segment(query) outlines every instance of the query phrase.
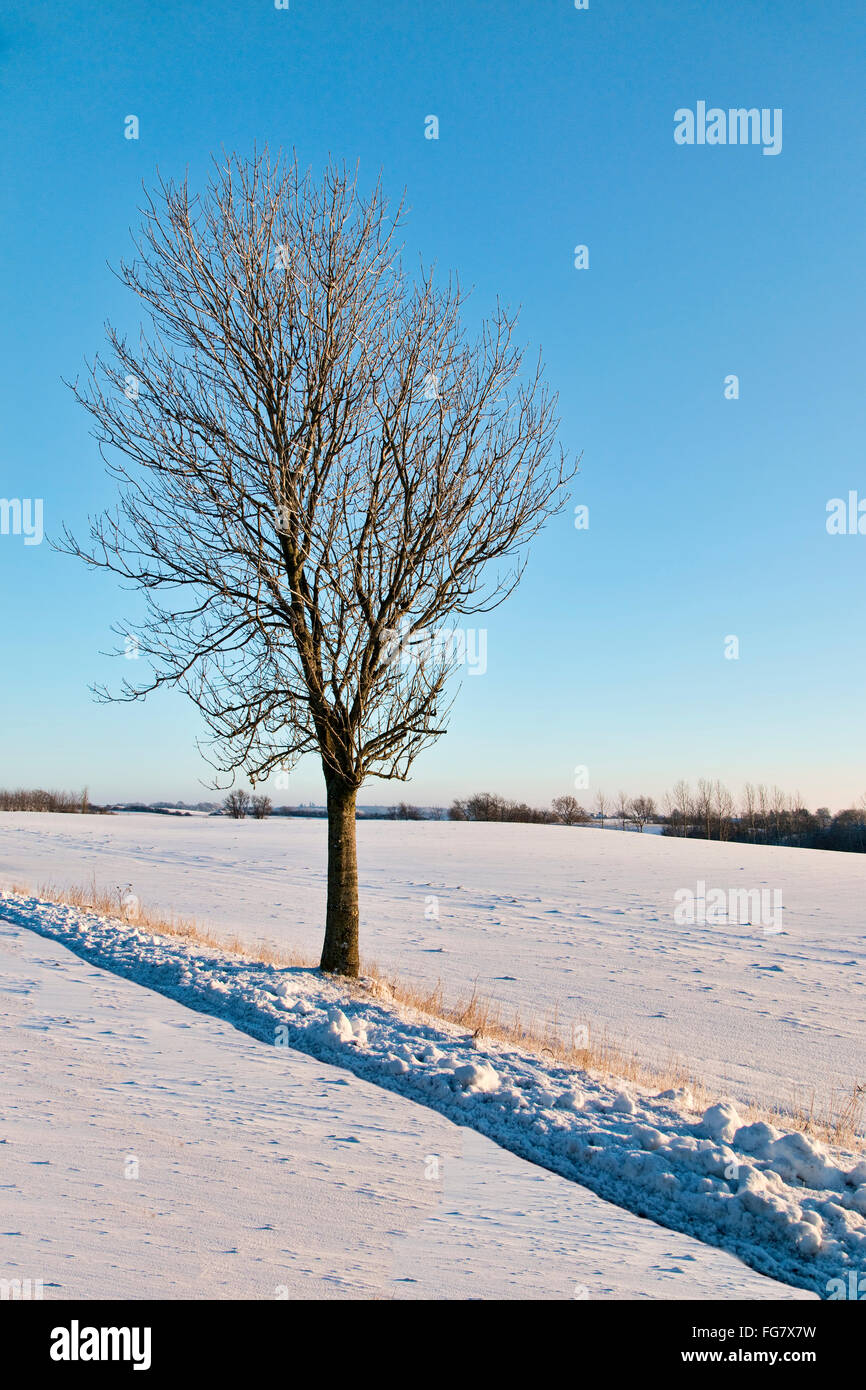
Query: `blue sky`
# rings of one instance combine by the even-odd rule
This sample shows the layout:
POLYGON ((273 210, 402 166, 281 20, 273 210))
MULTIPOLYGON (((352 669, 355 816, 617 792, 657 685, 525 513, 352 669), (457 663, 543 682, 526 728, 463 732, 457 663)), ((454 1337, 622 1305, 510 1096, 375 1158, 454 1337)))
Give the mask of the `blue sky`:
MULTIPOLYGON (((523 337, 543 347, 550 381, 560 393, 563 444, 584 457, 571 502, 589 505, 590 529, 577 532, 567 511, 537 540, 521 590, 488 620, 488 673, 464 679, 447 736, 417 762, 408 789, 372 782, 360 800, 438 802, 484 787, 540 803, 571 788, 576 765, 587 766, 591 789, 661 792, 681 776, 776 782, 814 804, 847 805, 866 790, 863 726, 866 650, 861 614, 866 536, 828 536, 826 502, 866 488, 864 460, 863 71, 866 12, 855 2, 595 0, 582 12, 569 0, 382 0, 291 0, 287 12, 264 0, 140 6, 79 2, 54 6, 6 3, 0 31, 4 216, 0 238, 4 316, 0 497, 42 498, 49 535, 113 500, 87 421, 63 384, 101 344, 105 319, 131 329, 139 312, 106 268, 127 252, 142 193, 156 168, 203 182, 212 150, 286 146, 317 168, 329 153, 361 165, 361 178, 409 195, 406 246, 476 287, 469 314, 489 312, 496 295, 521 308, 523 337), (783 109, 783 151, 770 158, 757 146, 678 146, 673 139, 675 110, 708 106, 783 109), (123 139, 126 115, 139 116, 140 139, 123 139), (589 269, 574 269, 575 245, 589 246, 589 269), (724 399, 727 375, 739 376, 740 399, 724 399), (427 115, 439 116, 439 140, 424 139, 427 115), (725 637, 739 637, 739 660, 724 658, 725 637)), ((122 678, 109 627, 138 611, 136 597, 49 548, 0 534, 3 610, 0 784, 89 787, 94 798, 202 798, 207 772, 195 749, 199 717, 180 694, 163 694, 138 707, 95 705, 88 685, 122 678)), ((320 771, 308 762, 277 801, 320 799, 320 771)))

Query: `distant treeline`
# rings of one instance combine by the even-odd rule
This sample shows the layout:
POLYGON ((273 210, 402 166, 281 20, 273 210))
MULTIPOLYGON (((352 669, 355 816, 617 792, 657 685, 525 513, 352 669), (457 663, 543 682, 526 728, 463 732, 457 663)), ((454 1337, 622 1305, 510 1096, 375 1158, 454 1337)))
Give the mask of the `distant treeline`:
MULTIPOLYGON (((856 806, 833 813, 825 806, 810 812, 798 794, 791 796, 780 789, 746 783, 738 803, 723 783, 700 778, 694 790, 683 780, 663 795, 661 809, 649 795, 632 797, 621 791, 612 797, 599 790, 588 810, 573 794, 556 797, 549 808, 536 808, 486 791, 452 803, 447 813, 441 808, 423 808, 403 802, 391 807, 358 809, 358 818, 410 820, 448 819, 462 821, 574 825, 618 823, 622 829, 644 830, 647 825, 659 826, 663 835, 866 853, 866 796, 856 806)), ((177 814, 184 803, 134 803, 103 807, 90 804, 87 788, 80 793, 17 789, 0 791, 0 811, 62 812, 76 814, 109 814, 116 810, 177 814)), ((325 807, 272 807, 269 797, 235 790, 218 809, 211 803, 198 803, 195 809, 237 818, 278 816, 325 817, 325 807)))
POLYGON ((610 797, 603 790, 596 793, 590 810, 572 796, 555 797, 549 809, 537 808, 490 793, 480 793, 453 803, 448 813, 451 820, 466 821, 577 825, 591 823, 604 827, 610 820, 624 829, 644 830, 647 825, 658 825, 664 835, 866 853, 866 797, 855 807, 832 813, 825 806, 810 812, 798 794, 791 796, 778 788, 746 783, 739 806, 723 783, 700 778, 694 790, 683 780, 663 796, 661 809, 648 794, 632 797, 622 791, 610 797))
POLYGON ((54 812, 81 814, 99 812, 101 808, 92 806, 89 801, 87 789, 79 793, 46 791, 41 789, 18 789, 14 790, 0 790, 0 811, 21 811, 54 812))
POLYGON ((449 809, 449 819, 459 821, 512 822, 539 824, 578 824, 590 821, 589 815, 574 796, 563 796, 555 798, 550 809, 534 808, 523 802, 512 801, 495 794, 485 792, 476 794, 463 801, 455 800, 449 809))
POLYGON ((790 795, 779 788, 746 783, 738 805, 723 783, 701 779, 693 792, 688 783, 681 781, 664 797, 664 834, 694 838, 728 840, 737 842, 792 846, 866 853, 866 797, 856 806, 833 813, 826 806, 810 812, 798 794, 790 795))

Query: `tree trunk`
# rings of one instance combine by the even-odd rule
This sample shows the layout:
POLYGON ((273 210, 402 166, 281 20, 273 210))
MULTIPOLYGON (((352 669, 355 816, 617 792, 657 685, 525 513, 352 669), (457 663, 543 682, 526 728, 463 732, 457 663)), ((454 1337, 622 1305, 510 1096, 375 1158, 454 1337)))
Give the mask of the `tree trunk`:
POLYGON ((359 920, 355 814, 357 789, 329 773, 326 777, 328 821, 328 885, 325 935, 320 967, 323 971, 355 977, 359 974, 359 920))

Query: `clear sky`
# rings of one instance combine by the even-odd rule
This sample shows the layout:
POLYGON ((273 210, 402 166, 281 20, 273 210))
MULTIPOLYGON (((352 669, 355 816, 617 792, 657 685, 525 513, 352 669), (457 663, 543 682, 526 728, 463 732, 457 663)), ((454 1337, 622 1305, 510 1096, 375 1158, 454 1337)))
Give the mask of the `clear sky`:
MULTIPOLYGON (((561 404, 563 444, 584 456, 571 503, 589 506, 589 529, 576 530, 569 510, 538 538, 520 591, 488 620, 487 673, 464 678, 447 735, 418 761, 409 787, 371 782, 360 800, 440 802, 483 788, 541 803, 571 789, 576 765, 588 767, 590 789, 661 792, 681 776, 776 782, 815 804, 847 805, 865 790, 866 637, 862 614, 866 535, 827 535, 826 503, 855 489, 864 499, 864 80, 866 13, 861 0, 592 0, 585 11, 566 0, 299 0, 280 10, 270 1, 7 3, 0 24, 3 174, 0 498, 42 499, 48 535, 113 501, 87 419, 63 384, 101 344, 105 319, 131 329, 139 312, 106 267, 127 253, 144 180, 161 171, 203 181, 212 150, 290 147, 316 168, 330 154, 361 164, 361 178, 409 195, 406 247, 475 286, 471 313, 489 312, 496 295, 521 308, 524 338, 542 347, 561 404), (761 145, 676 144, 674 113, 696 106, 782 110, 782 151, 765 156, 761 145), (128 114, 139 118, 139 140, 123 138, 128 114), (575 246, 589 247, 589 268, 575 269, 575 246), (725 399, 725 377, 739 377, 739 399, 725 399), (427 116, 439 117, 439 140, 424 138, 427 116), (739 659, 725 658, 726 637, 739 638, 739 659)), ((137 598, 48 546, 0 534, 3 609, 0 785, 89 786, 93 798, 205 798, 197 714, 180 694, 161 694, 142 706, 95 705, 88 685, 122 678, 109 625, 137 612, 137 598)), ((315 763, 301 767, 277 801, 320 800, 324 784, 315 763)))

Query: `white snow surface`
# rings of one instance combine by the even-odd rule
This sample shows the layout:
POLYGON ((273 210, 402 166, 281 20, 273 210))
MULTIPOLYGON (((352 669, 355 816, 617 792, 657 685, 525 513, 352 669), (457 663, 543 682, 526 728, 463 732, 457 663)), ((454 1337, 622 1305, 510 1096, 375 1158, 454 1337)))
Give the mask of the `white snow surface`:
MULTIPOLYGON (((866 855, 673 839, 656 835, 605 833, 596 828, 360 821, 358 833, 363 954, 379 966, 457 995, 477 980, 480 992, 529 1017, 560 1017, 608 1034, 650 1061, 681 1057, 716 1092, 788 1108, 841 1099, 866 1077, 866 855), (765 936, 760 925, 676 925, 674 894, 701 881, 709 888, 780 890, 783 904, 783 933, 765 936)), ((234 822, 219 818, 126 814, 111 817, 6 813, 0 815, 0 883, 22 880, 35 891, 42 882, 131 886, 138 899, 252 942, 272 941, 318 958, 324 921, 326 824, 313 818, 234 822)))
MULTIPOLYGON (((696 1113, 688 1093, 621 1086, 430 1020, 365 989, 300 968, 282 968, 142 931, 131 923, 8 893, 0 904, 0 916, 15 927, 27 928, 69 948, 82 958, 272 1045, 266 1050, 290 1067, 297 1052, 425 1107, 621 1207, 735 1255, 761 1274, 826 1296, 829 1281, 862 1269, 866 1258, 866 1164, 852 1154, 830 1150, 803 1135, 743 1122, 731 1100, 696 1113)), ((190 1088, 199 1080, 194 1071, 185 1074, 190 1088)))
POLYGON ((43 1282, 43 1298, 225 1298, 786 1299, 812 1296, 756 1274, 731 1255, 613 1207, 584 1188, 516 1157, 436 1113, 295 1050, 265 1046, 216 1016, 199 1012, 93 965, 54 941, 0 918, 0 1045, 4 1062, 0 1126, 0 1277, 43 1282))

